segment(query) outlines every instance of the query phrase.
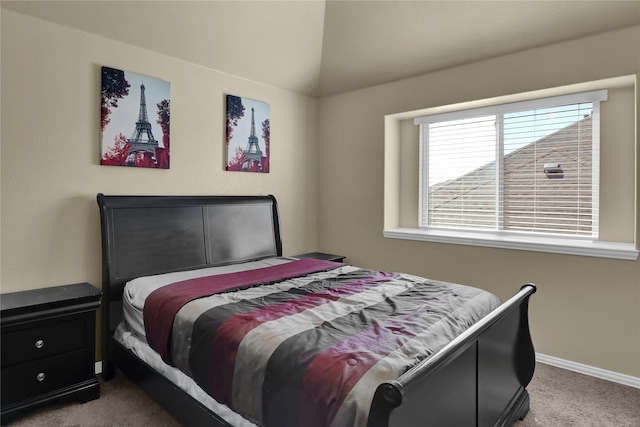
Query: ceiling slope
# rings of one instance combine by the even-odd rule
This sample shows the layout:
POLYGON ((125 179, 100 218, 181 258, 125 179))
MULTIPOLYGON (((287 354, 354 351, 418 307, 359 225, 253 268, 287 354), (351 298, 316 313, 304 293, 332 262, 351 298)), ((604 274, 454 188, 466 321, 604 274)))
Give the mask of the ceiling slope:
POLYGON ((640 1, 328 1, 326 9, 319 93, 325 95, 337 93, 423 74, 489 58, 639 24, 640 20, 640 1))
POLYGON ((305 94, 317 93, 319 78, 325 5, 322 1, 78 1, 2 1, 2 7, 67 26, 177 58, 236 76, 305 94))
POLYGON ((354 0, 158 1, 10 1, 2 0, 2 7, 181 59, 236 76, 312 96, 323 97, 532 48, 640 24, 640 0, 620 1, 450 1, 354 0))

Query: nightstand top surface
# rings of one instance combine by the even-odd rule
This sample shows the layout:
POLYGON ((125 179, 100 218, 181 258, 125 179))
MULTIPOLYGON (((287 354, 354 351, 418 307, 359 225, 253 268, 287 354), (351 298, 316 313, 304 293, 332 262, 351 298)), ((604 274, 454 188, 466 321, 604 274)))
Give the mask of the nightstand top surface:
POLYGON ((330 261, 338 259, 343 260, 345 257, 341 255, 319 252, 311 252, 307 253, 294 255, 294 257, 299 258, 313 258, 323 260, 328 260, 330 261))
POLYGON ((40 306, 45 307, 52 306, 67 305, 82 301, 94 301, 100 299, 101 291, 88 283, 79 283, 36 289, 0 294, 0 304, 2 318, 21 311, 40 306))

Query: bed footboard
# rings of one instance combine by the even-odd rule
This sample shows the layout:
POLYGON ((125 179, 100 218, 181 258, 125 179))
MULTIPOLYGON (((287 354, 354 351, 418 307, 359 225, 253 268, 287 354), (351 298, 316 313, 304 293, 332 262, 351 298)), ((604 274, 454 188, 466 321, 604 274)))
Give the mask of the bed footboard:
POLYGON ((537 290, 534 284, 526 284, 518 293, 427 360, 408 371, 395 381, 384 383, 377 388, 372 405, 368 423, 369 427, 420 425, 425 426, 509 426, 526 415, 529 409, 529 399, 526 387, 533 376, 535 365, 535 355, 528 325, 528 298, 537 290))

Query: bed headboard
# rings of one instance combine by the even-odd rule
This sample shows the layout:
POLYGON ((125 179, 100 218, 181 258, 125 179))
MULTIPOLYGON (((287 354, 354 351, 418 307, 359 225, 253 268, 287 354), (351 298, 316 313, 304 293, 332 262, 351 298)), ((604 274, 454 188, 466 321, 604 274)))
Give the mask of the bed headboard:
POLYGON ((122 317, 119 307, 125 283, 135 277, 255 260, 282 255, 282 251, 277 204, 274 196, 113 196, 98 194, 97 199, 100 210, 102 243, 103 310, 107 324, 102 325, 113 331, 122 317))

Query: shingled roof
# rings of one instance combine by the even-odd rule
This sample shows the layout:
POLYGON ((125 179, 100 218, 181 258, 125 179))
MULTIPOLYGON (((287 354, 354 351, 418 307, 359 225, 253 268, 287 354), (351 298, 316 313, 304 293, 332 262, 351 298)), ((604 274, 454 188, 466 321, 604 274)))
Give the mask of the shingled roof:
MULTIPOLYGON (((592 116, 588 115, 583 119, 514 151, 504 157, 504 230, 556 232, 570 228, 572 233, 590 235, 592 219, 592 116), (544 164, 560 164, 563 173, 549 177, 545 174, 544 164)), ((430 189, 430 225, 469 226, 492 229, 496 228, 495 209, 496 203, 495 162, 491 162, 455 179, 434 185, 430 189), (460 212, 465 212, 466 220, 460 218, 460 212)))

